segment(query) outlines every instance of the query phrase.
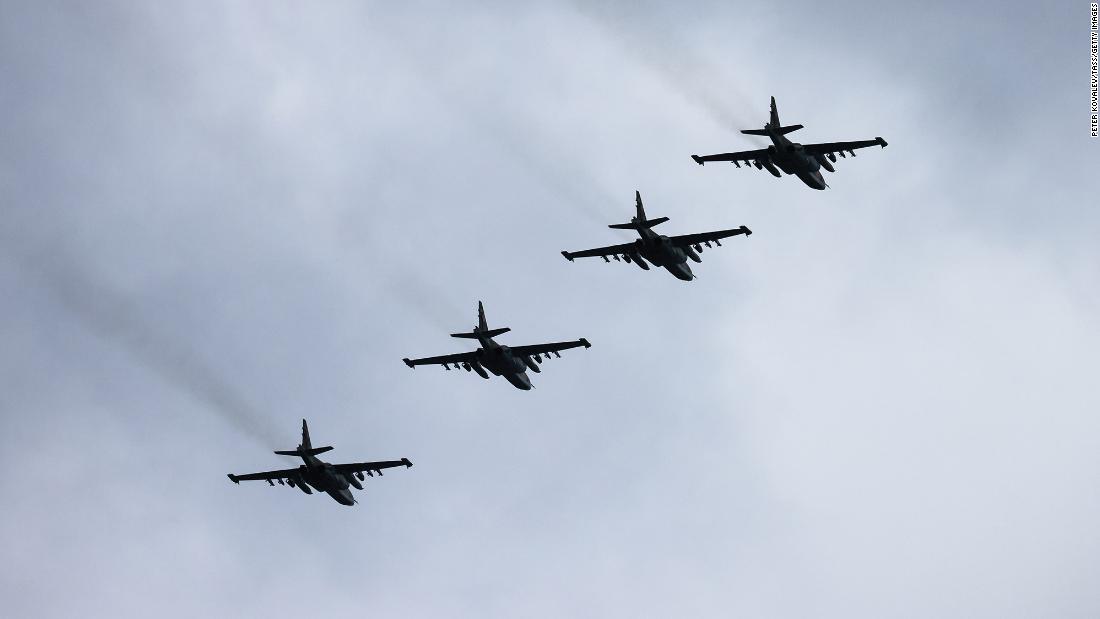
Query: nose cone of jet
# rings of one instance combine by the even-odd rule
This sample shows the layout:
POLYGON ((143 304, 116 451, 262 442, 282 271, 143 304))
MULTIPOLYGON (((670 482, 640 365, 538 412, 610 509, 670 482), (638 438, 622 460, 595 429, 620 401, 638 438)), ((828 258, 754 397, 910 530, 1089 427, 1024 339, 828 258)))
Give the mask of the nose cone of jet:
POLYGON ((534 387, 526 373, 521 371, 514 374, 505 374, 505 378, 509 381, 508 382, 518 389, 526 391, 530 390, 534 387))
POLYGON ((827 188, 827 185, 821 172, 819 170, 812 173, 811 178, 813 182, 809 184, 813 188, 819 190, 823 190, 827 188))
POLYGON ((690 267, 686 262, 675 265, 671 270, 674 276, 683 281, 693 281, 694 276, 690 267))
POLYGON ((337 491, 331 496, 341 504, 347 506, 351 506, 355 505, 356 501, 350 489, 348 487, 337 491))

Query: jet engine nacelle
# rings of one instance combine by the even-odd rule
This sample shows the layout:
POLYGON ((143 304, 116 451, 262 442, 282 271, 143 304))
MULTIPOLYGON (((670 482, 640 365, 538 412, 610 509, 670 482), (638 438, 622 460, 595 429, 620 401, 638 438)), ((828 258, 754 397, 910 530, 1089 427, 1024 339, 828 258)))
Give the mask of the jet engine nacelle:
POLYGON ((480 375, 484 379, 488 379, 489 376, 485 369, 477 362, 473 362, 471 365, 472 369, 480 375))
POLYGON ((526 367, 532 371, 536 373, 540 373, 541 369, 533 360, 530 356, 525 355, 520 357, 526 367))
POLYGON ((760 162, 764 168, 774 176, 780 179, 781 174, 777 168, 768 160, 764 160, 760 162))
POLYGON ((835 169, 828 159, 819 154, 814 156, 818 163, 825 169, 830 172, 835 172, 835 169))
POLYGON ((303 492, 308 495, 311 495, 313 492, 308 483, 301 477, 297 478, 299 479, 294 480, 294 485, 303 492))

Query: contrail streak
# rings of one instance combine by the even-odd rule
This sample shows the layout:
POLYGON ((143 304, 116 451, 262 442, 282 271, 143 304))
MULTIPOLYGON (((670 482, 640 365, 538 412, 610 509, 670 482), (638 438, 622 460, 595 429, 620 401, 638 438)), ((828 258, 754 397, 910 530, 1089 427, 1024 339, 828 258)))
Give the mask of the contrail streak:
POLYGON ((595 223, 605 224, 617 217, 618 207, 624 200, 613 198, 589 172, 578 166, 567 163, 569 156, 559 156, 534 148, 532 144, 546 143, 532 133, 532 128, 519 123, 508 124, 507 119, 499 115, 487 116, 484 106, 469 98, 467 94, 448 87, 443 70, 437 62, 392 34, 382 32, 378 35, 385 39, 391 50, 398 52, 422 79, 423 84, 436 92, 449 108, 457 112, 482 135, 494 141, 510 160, 560 198, 563 206, 572 208, 595 223))
POLYGON ((123 297, 81 272, 75 265, 62 263, 57 257, 39 254, 15 256, 26 271, 43 283, 58 301, 88 329, 104 339, 117 345, 170 384, 189 394, 238 431, 268 449, 279 443, 279 436, 272 433, 266 419, 256 410, 226 381, 191 352, 173 342, 144 320, 137 308, 123 297))
MULTIPOLYGON (((716 67, 705 58, 692 54, 688 47, 670 38, 670 32, 640 32, 630 29, 628 16, 620 11, 617 15, 608 6, 575 1, 574 5, 578 12, 599 28, 625 52, 667 82, 689 102, 702 110, 711 120, 724 129, 733 130, 757 127, 763 124, 763 117, 731 79, 721 79, 726 72, 716 67)), ((762 144, 762 139, 757 136, 745 136, 751 141, 762 144)))

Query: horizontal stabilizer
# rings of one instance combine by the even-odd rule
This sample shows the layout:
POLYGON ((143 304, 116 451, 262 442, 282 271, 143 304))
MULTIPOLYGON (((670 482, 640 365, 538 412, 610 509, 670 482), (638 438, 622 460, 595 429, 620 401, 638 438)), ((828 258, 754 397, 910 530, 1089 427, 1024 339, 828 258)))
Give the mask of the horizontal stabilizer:
POLYGON ((477 339, 480 337, 496 337, 502 334, 509 332, 510 328, 505 327, 501 328, 490 329, 483 331, 479 331, 463 333, 458 333, 450 334, 451 337, 467 339, 477 339))
POLYGON ((650 219, 639 221, 635 221, 628 223, 610 225, 607 227, 614 229, 630 229, 637 230, 643 228, 650 228, 670 220, 666 217, 658 217, 660 218, 650 219))
MULTIPOLYGON (((770 129, 771 133, 783 135, 805 128, 800 124, 795 125, 781 126, 775 129, 770 129)), ((741 133, 746 135, 769 136, 769 129, 754 129, 742 130, 741 133)))
POLYGON ((278 455, 295 456, 303 456, 308 455, 315 456, 332 450, 333 446, 325 446, 323 447, 293 450, 291 451, 275 451, 274 453, 278 455))

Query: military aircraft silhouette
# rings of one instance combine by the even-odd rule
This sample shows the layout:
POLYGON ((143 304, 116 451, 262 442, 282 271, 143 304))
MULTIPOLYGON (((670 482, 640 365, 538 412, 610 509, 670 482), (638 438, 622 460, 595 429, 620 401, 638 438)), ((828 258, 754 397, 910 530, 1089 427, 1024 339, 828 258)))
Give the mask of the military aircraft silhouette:
POLYGON ((687 262, 689 258, 698 264, 702 261, 698 254, 702 252, 702 246, 711 247, 711 241, 721 246, 720 239, 743 234, 750 236, 753 232, 744 226, 735 229, 684 235, 670 237, 653 232, 652 228, 667 221, 667 216, 647 220, 640 193, 636 191, 636 215, 629 223, 608 225, 613 229, 635 229, 641 238, 634 242, 574 252, 562 251, 562 255, 571 262, 576 258, 601 256, 605 262, 610 262, 609 256, 613 256, 616 261, 622 260, 634 263, 645 271, 650 269, 649 263, 663 268, 679 279, 691 282, 695 277, 687 262))
POLYGON ((238 484, 243 480, 265 480, 274 487, 276 481, 281 485, 296 487, 306 494, 313 494, 312 488, 326 493, 342 505, 352 506, 357 502, 348 486, 363 490, 361 482, 365 479, 364 474, 371 477, 375 473, 382 477, 382 470, 400 466, 411 467, 412 463, 406 457, 400 460, 341 464, 331 464, 320 460, 315 456, 334 449, 330 446, 313 448, 311 444, 307 423, 303 418, 301 443, 295 450, 285 451, 274 451, 275 454, 301 457, 305 464, 295 468, 240 475, 228 474, 229 479, 238 484))
POLYGON ((476 351, 416 359, 402 359, 410 369, 419 365, 440 364, 449 371, 451 364, 468 372, 475 371, 484 379, 489 379, 489 373, 503 377, 516 388, 529 391, 533 386, 526 373, 528 369, 536 373, 541 372, 540 366, 544 357, 549 359, 551 353, 560 358, 559 351, 583 346, 588 349, 591 345, 585 338, 572 341, 510 347, 496 343, 493 338, 511 330, 506 327, 488 329, 483 304, 479 300, 478 307, 479 322, 472 332, 451 334, 452 338, 477 339, 482 346, 476 351))
POLYGON ((758 169, 766 169, 777 178, 782 176, 780 171, 797 176, 808 186, 814 189, 823 190, 828 187, 820 171, 821 167, 835 173, 832 163, 836 163, 836 153, 845 158, 845 151, 855 157, 854 150, 877 145, 885 148, 888 144, 881 136, 871 140, 809 144, 792 143, 785 135, 802 128, 801 124, 782 126, 777 111, 775 98, 771 96, 770 121, 761 129, 741 130, 742 134, 766 136, 772 141, 772 145, 764 149, 700 156, 692 154, 692 159, 700 165, 714 161, 728 161, 740 168, 743 162, 746 167, 753 165, 758 169))

